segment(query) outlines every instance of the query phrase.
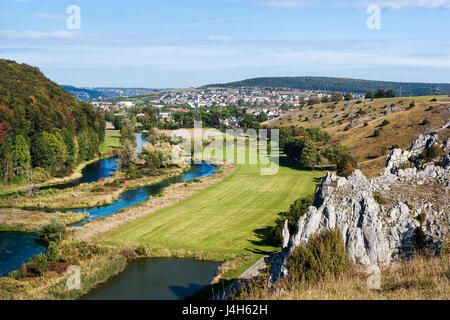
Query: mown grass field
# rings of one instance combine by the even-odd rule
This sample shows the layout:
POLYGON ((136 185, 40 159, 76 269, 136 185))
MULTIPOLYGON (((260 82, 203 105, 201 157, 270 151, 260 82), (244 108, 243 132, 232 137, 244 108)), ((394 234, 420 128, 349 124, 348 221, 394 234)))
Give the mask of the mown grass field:
POLYGON ((121 137, 120 130, 111 130, 109 129, 105 131, 105 140, 100 146, 100 153, 104 154, 105 153, 114 149, 119 148, 121 147, 120 138, 121 137))
POLYGON ((275 251, 280 248, 271 241, 270 231, 279 212, 287 210, 292 202, 298 198, 313 193, 316 185, 316 178, 322 176, 325 172, 302 171, 286 167, 280 167, 277 175, 267 176, 260 175, 260 165, 239 164, 234 172, 222 181, 168 208, 160 210, 131 222, 100 236, 99 241, 110 244, 121 245, 144 244, 152 249, 187 250, 194 252, 210 252, 216 255, 252 255, 248 265, 255 261, 263 254, 275 251))

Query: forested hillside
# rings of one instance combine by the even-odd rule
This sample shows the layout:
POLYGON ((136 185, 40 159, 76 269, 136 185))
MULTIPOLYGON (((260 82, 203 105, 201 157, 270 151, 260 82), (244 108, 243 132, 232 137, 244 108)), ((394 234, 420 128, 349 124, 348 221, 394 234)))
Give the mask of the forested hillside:
POLYGON ((19 183, 29 176, 32 171, 34 179, 45 180, 52 176, 64 176, 72 172, 73 168, 80 162, 94 158, 98 152, 100 143, 104 140, 105 123, 103 117, 95 112, 90 105, 76 100, 73 96, 55 83, 46 78, 38 69, 25 64, 19 64, 13 61, 0 59, 0 182, 10 182, 19 183))
POLYGON ((450 84, 444 83, 424 83, 402 82, 393 82, 365 80, 341 78, 325 77, 264 77, 223 84, 208 85, 211 87, 260 87, 287 88, 303 90, 320 90, 332 92, 351 92, 364 94, 369 91, 374 92, 380 89, 387 90, 392 89, 399 95, 419 95, 442 94, 446 94, 450 93, 450 84))

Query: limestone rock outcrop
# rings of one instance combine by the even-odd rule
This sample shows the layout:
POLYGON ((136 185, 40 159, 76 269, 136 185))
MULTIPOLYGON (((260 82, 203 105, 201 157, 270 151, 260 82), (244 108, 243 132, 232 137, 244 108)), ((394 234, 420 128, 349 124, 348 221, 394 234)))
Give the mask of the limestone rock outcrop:
MULTIPOLYGON (((327 173, 321 180, 316 190, 314 203, 298 221, 296 231, 290 236, 286 226, 283 232, 283 249, 274 260, 270 280, 271 284, 288 274, 286 264, 290 252, 303 243, 307 243, 311 235, 336 228, 340 228, 350 261, 365 266, 385 266, 396 260, 411 256, 415 247, 415 233, 419 225, 425 231, 427 244, 436 250, 440 248, 448 232, 450 205, 449 197, 450 185, 450 175, 448 154, 443 167, 428 163, 421 168, 398 168, 403 164, 438 142, 436 135, 428 136, 421 135, 408 150, 394 149, 388 158, 385 171, 378 177, 369 180, 359 170, 355 170, 348 178, 339 177, 334 173, 327 173), (421 226, 418 217, 422 212, 426 218, 421 226)), ((450 143, 448 140, 443 146, 443 150, 449 149, 450 143)))

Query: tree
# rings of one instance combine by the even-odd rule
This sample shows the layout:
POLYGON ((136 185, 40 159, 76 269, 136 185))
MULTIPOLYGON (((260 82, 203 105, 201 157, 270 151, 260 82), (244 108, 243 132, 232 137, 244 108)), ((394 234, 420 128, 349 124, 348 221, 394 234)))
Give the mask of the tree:
POLYGON ((300 166, 307 168, 314 168, 315 166, 319 161, 320 160, 319 155, 317 149, 312 141, 306 138, 304 147, 303 147, 299 161, 300 166))
POLYGON ((134 155, 135 146, 129 141, 127 140, 123 146, 122 147, 120 153, 120 160, 121 168, 128 168, 132 162, 134 155))
POLYGON ((113 124, 116 130, 121 130, 122 128, 125 124, 126 117, 122 115, 118 116, 115 116, 113 122, 113 124))
POLYGON ((374 99, 375 97, 373 93, 374 92, 370 92, 370 91, 365 94, 365 99, 374 99))
POLYGON ((302 152, 302 151, 305 145, 305 139, 303 138, 295 138, 290 141, 286 143, 283 150, 287 157, 299 163, 302 152))
POLYGON ((337 142, 337 143, 324 149, 321 154, 332 163, 337 165, 339 163, 343 160, 345 156, 346 156, 350 153, 347 147, 340 144, 340 142, 337 142))
POLYGON ((385 98, 386 96, 386 92, 382 89, 378 89, 376 93, 375 94, 375 98, 385 98))
POLYGON ((346 154, 342 159, 337 162, 337 173, 338 175, 346 177, 350 175, 357 167, 357 163, 355 159, 349 154, 346 154))
POLYGON ((13 164, 16 169, 23 170, 29 167, 31 163, 30 150, 28 145, 25 139, 22 135, 16 135, 15 140, 12 157, 13 161, 13 164))
POLYGON ((327 103, 331 100, 330 99, 328 95, 324 95, 321 100, 322 103, 327 103))
POLYGON ((32 138, 31 151, 31 155, 33 167, 50 168, 55 164, 56 158, 54 153, 51 147, 44 141, 42 133, 38 133, 40 134, 35 134, 32 138))
POLYGON ((156 151, 151 151, 153 152, 144 153, 142 156, 146 163, 146 166, 151 169, 156 169, 161 167, 162 163, 161 154, 156 151))
POLYGON ((396 96, 395 92, 391 89, 389 89, 386 93, 386 97, 390 97, 392 98, 396 96))
POLYGON ((308 101, 308 105, 313 105, 321 103, 321 100, 319 98, 315 97, 311 97, 308 101))
POLYGON ((350 101, 353 100, 353 94, 349 93, 346 93, 345 95, 345 99, 346 101, 350 101))
POLYGON ((268 120, 267 114, 265 112, 261 111, 261 113, 257 116, 257 120, 259 123, 264 122, 268 120))
POLYGON ((339 102, 343 100, 343 98, 342 94, 338 93, 339 92, 335 92, 333 93, 332 93, 331 97, 331 101, 335 102, 339 102))
POLYGON ((1 146, 5 138, 13 133, 12 127, 11 126, 9 122, 5 120, 4 120, 0 122, 0 144, 1 146))
POLYGON ((42 136, 44 143, 48 145, 51 149, 53 153, 54 157, 54 162, 52 166, 52 173, 58 173, 64 166, 66 161, 67 149, 63 141, 62 136, 58 133, 54 134, 44 131, 42 136))
POLYGON ((11 136, 7 136, 3 142, 3 143, 0 148, 0 163, 2 171, 2 178, 4 182, 9 182, 9 181, 14 174, 13 171, 14 168, 13 163, 13 139, 11 136))

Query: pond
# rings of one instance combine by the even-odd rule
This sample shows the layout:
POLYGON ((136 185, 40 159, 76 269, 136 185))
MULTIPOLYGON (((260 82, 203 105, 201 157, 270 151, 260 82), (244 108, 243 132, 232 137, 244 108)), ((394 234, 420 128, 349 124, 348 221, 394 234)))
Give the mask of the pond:
POLYGON ((37 235, 27 233, 11 232, 0 232, 0 277, 7 276, 12 271, 20 268, 23 263, 27 262, 29 258, 40 253, 44 253, 46 250, 46 243, 40 239, 37 235))
POLYGON ((199 261, 191 259, 165 258, 154 258, 144 260, 140 259, 134 262, 130 265, 121 273, 106 283, 93 290, 82 299, 93 300, 181 300, 186 298, 210 284, 217 272, 220 263, 207 261, 199 261))

